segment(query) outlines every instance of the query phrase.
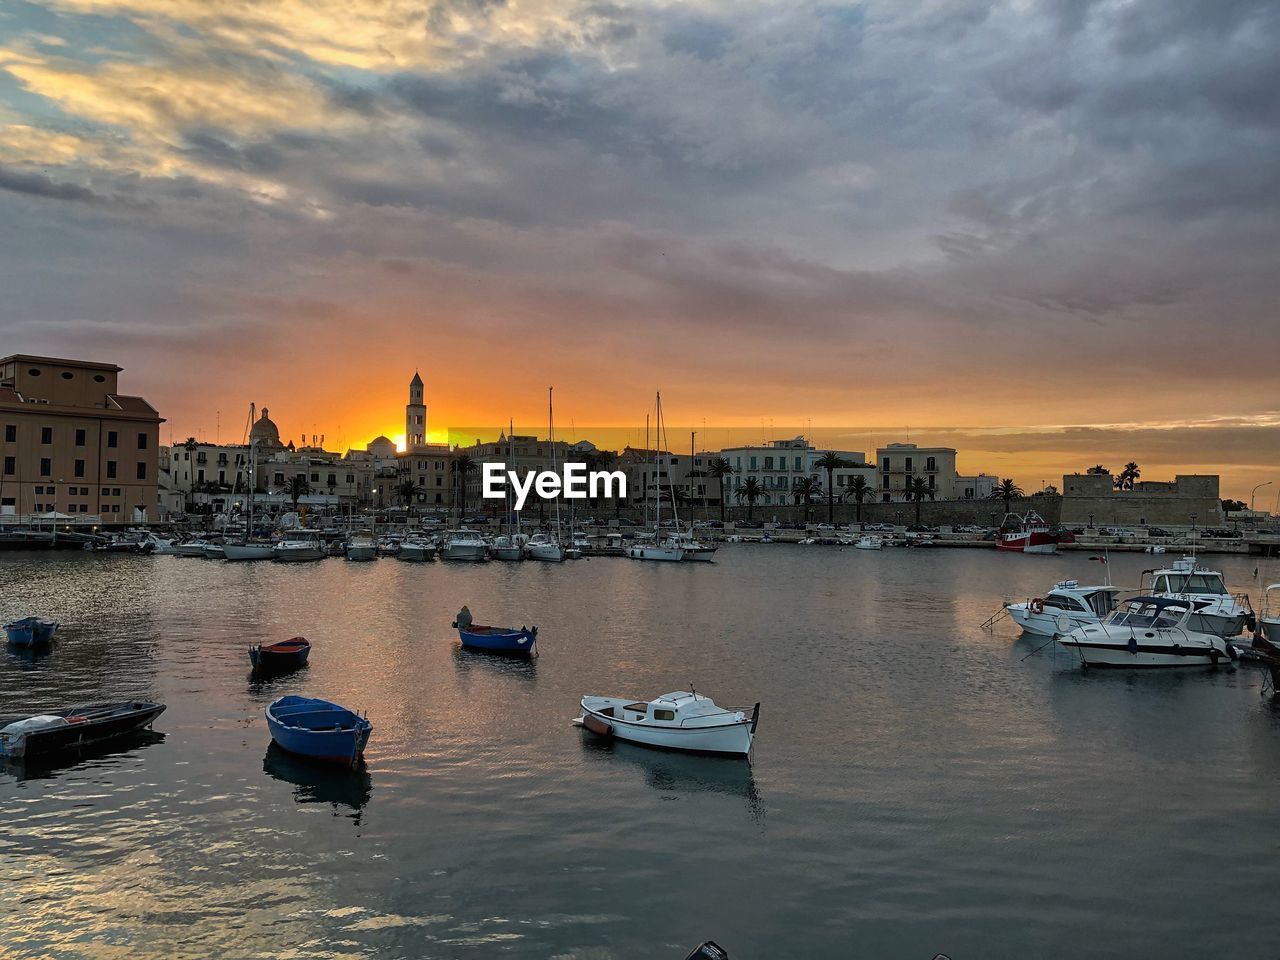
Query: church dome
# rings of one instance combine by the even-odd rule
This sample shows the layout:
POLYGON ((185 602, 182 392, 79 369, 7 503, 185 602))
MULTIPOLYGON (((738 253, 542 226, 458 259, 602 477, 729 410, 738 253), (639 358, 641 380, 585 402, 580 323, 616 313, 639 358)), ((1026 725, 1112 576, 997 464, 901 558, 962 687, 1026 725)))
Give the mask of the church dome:
POLYGON ((269 446, 280 447, 280 442, 279 430, 273 421, 269 419, 268 409, 264 407, 260 418, 253 425, 250 436, 251 442, 255 441, 261 446, 269 446))

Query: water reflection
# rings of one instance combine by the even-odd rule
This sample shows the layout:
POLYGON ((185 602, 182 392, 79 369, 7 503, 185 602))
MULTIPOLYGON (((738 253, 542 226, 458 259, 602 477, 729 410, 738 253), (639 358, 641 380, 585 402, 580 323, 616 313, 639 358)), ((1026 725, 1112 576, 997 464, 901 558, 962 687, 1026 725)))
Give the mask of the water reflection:
POLYGON ((459 673, 465 675, 473 671, 487 671, 497 676, 529 681, 536 680, 538 657, 534 656, 507 654, 469 649, 456 642, 453 648, 454 661, 459 673))
POLYGON ((351 769, 311 762, 288 752, 272 741, 263 759, 263 770, 271 777, 294 786, 294 799, 298 804, 326 803, 332 805, 334 816, 348 816, 357 826, 361 821, 362 811, 371 798, 372 788, 371 773, 363 762, 351 769), (354 812, 347 814, 343 808, 354 812))
POLYGON ((166 734, 150 729, 135 732, 104 742, 76 749, 56 753, 23 758, 7 758, 3 760, 4 770, 18 781, 53 779, 72 769, 97 766, 108 767, 152 744, 163 742, 166 734))
POLYGON ((765 808, 756 784, 751 762, 743 758, 685 754, 648 748, 582 732, 582 745, 585 758, 593 762, 623 764, 640 770, 647 785, 660 793, 679 796, 709 793, 743 800, 752 821, 763 822, 765 808))

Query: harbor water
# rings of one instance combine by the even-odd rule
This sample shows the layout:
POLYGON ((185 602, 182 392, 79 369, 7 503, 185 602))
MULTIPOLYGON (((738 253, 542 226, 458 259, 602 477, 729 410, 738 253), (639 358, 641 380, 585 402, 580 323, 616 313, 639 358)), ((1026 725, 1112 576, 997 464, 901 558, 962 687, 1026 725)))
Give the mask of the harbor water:
MULTIPOLYGON (((1261 694, 1264 674, 1247 666, 1210 671, 1082 672, 1069 654, 1002 621, 989 631, 979 625, 1005 601, 1040 595, 1058 578, 1098 579, 1103 569, 1080 554, 1036 558, 981 550, 850 550, 776 545, 728 545, 715 564, 651 564, 604 558, 559 564, 229 563, 180 558, 38 553, 0 555, 0 616, 38 614, 62 621, 59 643, 45 655, 7 649, 0 658, 0 714, 99 700, 152 699, 169 704, 152 736, 53 770, 10 766, 0 774, 0 927, 5 957, 452 958, 677 959, 702 939, 717 939, 735 960, 798 958, 980 958, 1275 957, 1280 919, 1271 908, 1280 822, 1280 705, 1261 694), (764 704, 752 762, 684 756, 600 741, 569 724, 584 693, 646 698, 692 686, 723 704, 764 704), (321 696, 367 713, 375 727, 363 771, 322 772, 269 746, 263 707, 285 693, 321 696), (539 658, 521 663, 460 651, 450 621, 464 603, 480 622, 539 626, 539 658), (250 679, 245 647, 298 635, 314 643, 308 669, 267 683, 250 679)), ((1252 557, 1208 558, 1234 589, 1258 596, 1252 557)), ((1116 555, 1110 564, 1113 581, 1132 586, 1156 557, 1116 555)), ((1280 561, 1262 561, 1261 582, 1280 579, 1280 561)))

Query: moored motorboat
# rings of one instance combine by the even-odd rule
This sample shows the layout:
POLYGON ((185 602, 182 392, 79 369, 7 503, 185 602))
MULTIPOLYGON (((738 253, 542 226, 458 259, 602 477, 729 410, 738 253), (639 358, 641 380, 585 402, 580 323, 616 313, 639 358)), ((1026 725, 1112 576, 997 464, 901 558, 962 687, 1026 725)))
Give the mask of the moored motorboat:
POLYGON ((1105 620, 1070 629, 1067 616, 1062 617, 1062 632, 1056 634, 1057 641, 1079 656, 1082 666, 1096 666, 1138 668, 1212 666, 1232 661, 1233 652, 1223 637, 1195 631, 1188 624, 1193 609, 1189 600, 1171 597, 1139 596, 1127 600, 1105 620))
POLYGON ((855 549, 866 550, 880 550, 883 546, 883 539, 875 535, 868 534, 860 537, 853 545, 855 549))
POLYGON ((1238 636, 1246 626, 1252 624, 1253 614, 1247 596, 1232 597, 1226 588, 1222 574, 1199 565, 1194 556, 1186 556, 1172 562, 1168 567, 1142 571, 1143 590, 1150 576, 1150 595, 1162 597, 1173 597, 1189 600, 1192 605, 1190 629, 1223 637, 1238 636))
POLYGON ((321 560, 325 558, 326 552, 318 534, 310 533, 294 532, 288 534, 273 546, 274 560, 290 562, 321 560))
POLYGON ((249 647, 249 657, 252 668, 259 673, 283 673, 298 669, 306 665, 312 645, 304 637, 295 637, 288 640, 266 645, 259 644, 249 647))
POLYGON ((35 616, 29 616, 9 623, 4 626, 9 644, 18 647, 27 648, 45 646, 52 642, 59 626, 58 622, 35 616))
POLYGON ((647 702, 610 697, 584 696, 581 700, 582 715, 575 720, 576 724, 594 733, 648 746, 687 751, 746 756, 751 750, 758 721, 760 704, 756 704, 750 716, 744 711, 719 707, 711 699, 692 692, 676 691, 647 702))
POLYGON ((1051 554, 1056 553, 1060 537, 1042 517, 1034 511, 1029 511, 1025 516, 1011 513, 1007 514, 997 535, 996 548, 1001 551, 1034 554, 1051 554))
POLYGON ((243 542, 227 542, 222 545, 224 558, 229 561, 246 561, 272 559, 274 555, 274 544, 269 542, 241 541, 243 542))
POLYGON ((717 546, 707 544, 695 538, 691 532, 685 532, 672 539, 683 552, 683 560, 687 562, 714 562, 717 546))
POLYGON ((487 626, 473 623, 469 609, 464 606, 452 625, 458 630, 462 647, 488 652, 531 656, 536 651, 537 627, 528 628, 523 626, 519 628, 487 626))
POLYGON ((130 734, 147 727, 166 709, 164 704, 141 701, 90 704, 23 717, 10 717, 0 720, 0 752, 12 759, 27 758, 71 750, 130 734))
MULTIPOLYGON (((443 560, 476 562, 487 561, 489 557, 489 546, 477 531, 465 528, 446 531, 443 547, 440 550, 440 555, 443 560)), ((405 548, 402 543, 401 550, 405 548)))
POLYGON ((406 561, 415 561, 420 562, 434 560, 436 553, 437 547, 434 541, 425 537, 416 535, 408 535, 401 542, 397 558, 406 561))
POLYGON ((371 536, 365 535, 353 535, 345 547, 345 556, 348 561, 371 561, 376 559, 378 554, 377 545, 371 536))
POLYGON ((208 542, 203 539, 196 539, 172 545, 172 553, 181 557, 198 557, 202 558, 206 557, 206 549, 208 542))
POLYGON ((1042 598, 1038 597, 1019 603, 1009 603, 1004 606, 1012 619, 1028 634, 1048 636, 1063 632, 1063 622, 1070 623, 1069 629, 1099 622, 1116 610, 1117 594, 1124 592, 1122 588, 1107 584, 1082 586, 1076 579, 1058 581, 1042 598))
POLYGON ((1280 649, 1280 602, 1273 604, 1272 592, 1276 590, 1276 600, 1280 601, 1280 583, 1276 583, 1266 587, 1264 592, 1262 610, 1258 616, 1258 631, 1265 640, 1280 649))
POLYGON ((532 536, 524 548, 526 558, 530 560, 553 562, 562 562, 565 558, 565 550, 559 542, 546 533, 537 533, 532 536))
POLYGON ((281 747, 290 752, 321 761, 354 764, 360 760, 373 726, 367 718, 330 701, 290 695, 277 699, 267 706, 265 715, 272 738, 281 747))

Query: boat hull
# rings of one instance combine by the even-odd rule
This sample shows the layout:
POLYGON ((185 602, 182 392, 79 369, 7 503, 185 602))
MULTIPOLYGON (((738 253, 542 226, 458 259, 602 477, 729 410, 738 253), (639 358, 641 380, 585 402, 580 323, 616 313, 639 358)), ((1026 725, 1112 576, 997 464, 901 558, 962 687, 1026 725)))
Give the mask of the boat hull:
POLYGON ((284 547, 276 546, 273 551, 274 560, 285 562, 317 561, 325 558, 326 554, 321 548, 313 546, 297 547, 284 547))
POLYGON ((222 549, 226 560, 231 561, 247 561, 272 559, 274 555, 274 549, 272 545, 262 544, 225 544, 222 549))
MULTIPOLYGON (((166 709, 165 704, 137 701, 125 703, 109 703, 84 705, 69 710, 55 711, 51 714, 69 719, 78 716, 88 716, 86 720, 28 733, 20 739, 6 737, 0 740, 0 753, 15 759, 63 753, 131 734, 147 727, 166 709), (102 714, 97 720, 93 718, 95 714, 102 714)), ((4 725, 16 718, 8 718, 0 724, 4 725)))
POLYGON ((58 628, 59 623, 36 617, 27 617, 6 625, 5 629, 8 641, 12 646, 20 648, 30 648, 46 646, 52 642, 58 628))
POLYGON ((1065 616, 1071 621, 1067 631, 1099 622, 1097 617, 1087 619, 1078 613, 1071 614, 1061 610, 1035 612, 1028 604, 1011 604, 1006 607, 1011 618, 1026 634, 1047 637, 1064 632, 1059 620, 1065 616))
POLYGON ((537 629, 504 629, 474 625, 468 628, 458 628, 462 647, 487 652, 529 656, 535 651, 537 629))
MULTIPOLYGON (((440 554, 443 560, 465 562, 482 562, 488 560, 488 550, 487 545, 481 543, 476 545, 466 544, 449 544, 442 548, 440 554)), ((403 554, 403 545, 401 550, 403 554)))
POLYGON ((537 543, 527 545, 527 559, 550 562, 562 562, 565 558, 564 549, 557 543, 537 543))
POLYGON ((996 542, 996 549, 1005 552, 1016 552, 1032 554, 1053 554, 1057 552, 1058 537, 1051 533, 1039 531, 1002 535, 996 542))
POLYGON ((584 700, 579 724, 597 735, 607 736, 627 742, 660 749, 744 757, 749 754, 753 743, 754 720, 750 718, 728 724, 690 727, 663 727, 626 721, 589 707, 584 700))
POLYGON ((683 560, 689 562, 715 562, 716 547, 701 546, 691 547, 687 546, 683 548, 684 555, 683 560))
POLYGON ((1201 635, 1189 635, 1181 630, 1107 629, 1106 624, 1085 627, 1057 637, 1058 642, 1078 656, 1083 666, 1132 668, 1208 667, 1231 662, 1231 655, 1223 639, 1201 635))
POLYGON ((287 751, 316 761, 352 765, 358 762, 371 735, 372 725, 352 712, 326 701, 290 696, 275 701, 266 708, 266 719, 273 741, 287 751), (299 716, 316 717, 315 723, 328 723, 328 715, 332 715, 332 725, 327 729, 309 728, 298 725, 299 716))
POLYGON ((346 559, 355 562, 371 561, 377 559, 377 549, 375 545, 370 544, 368 545, 360 545, 348 546, 346 552, 346 559))
POLYGON ((685 559, 685 552, 682 548, 655 546, 631 546, 626 549, 626 554, 629 558, 639 560, 678 562, 685 559))
POLYGON ((436 550, 434 546, 426 546, 402 544, 397 556, 398 560, 416 562, 424 562, 433 560, 435 556, 436 550))
POLYGON ((252 668, 259 673, 281 673, 293 671, 306 665, 311 648, 310 643, 301 637, 294 640, 265 646, 254 646, 249 648, 249 657, 252 668))

